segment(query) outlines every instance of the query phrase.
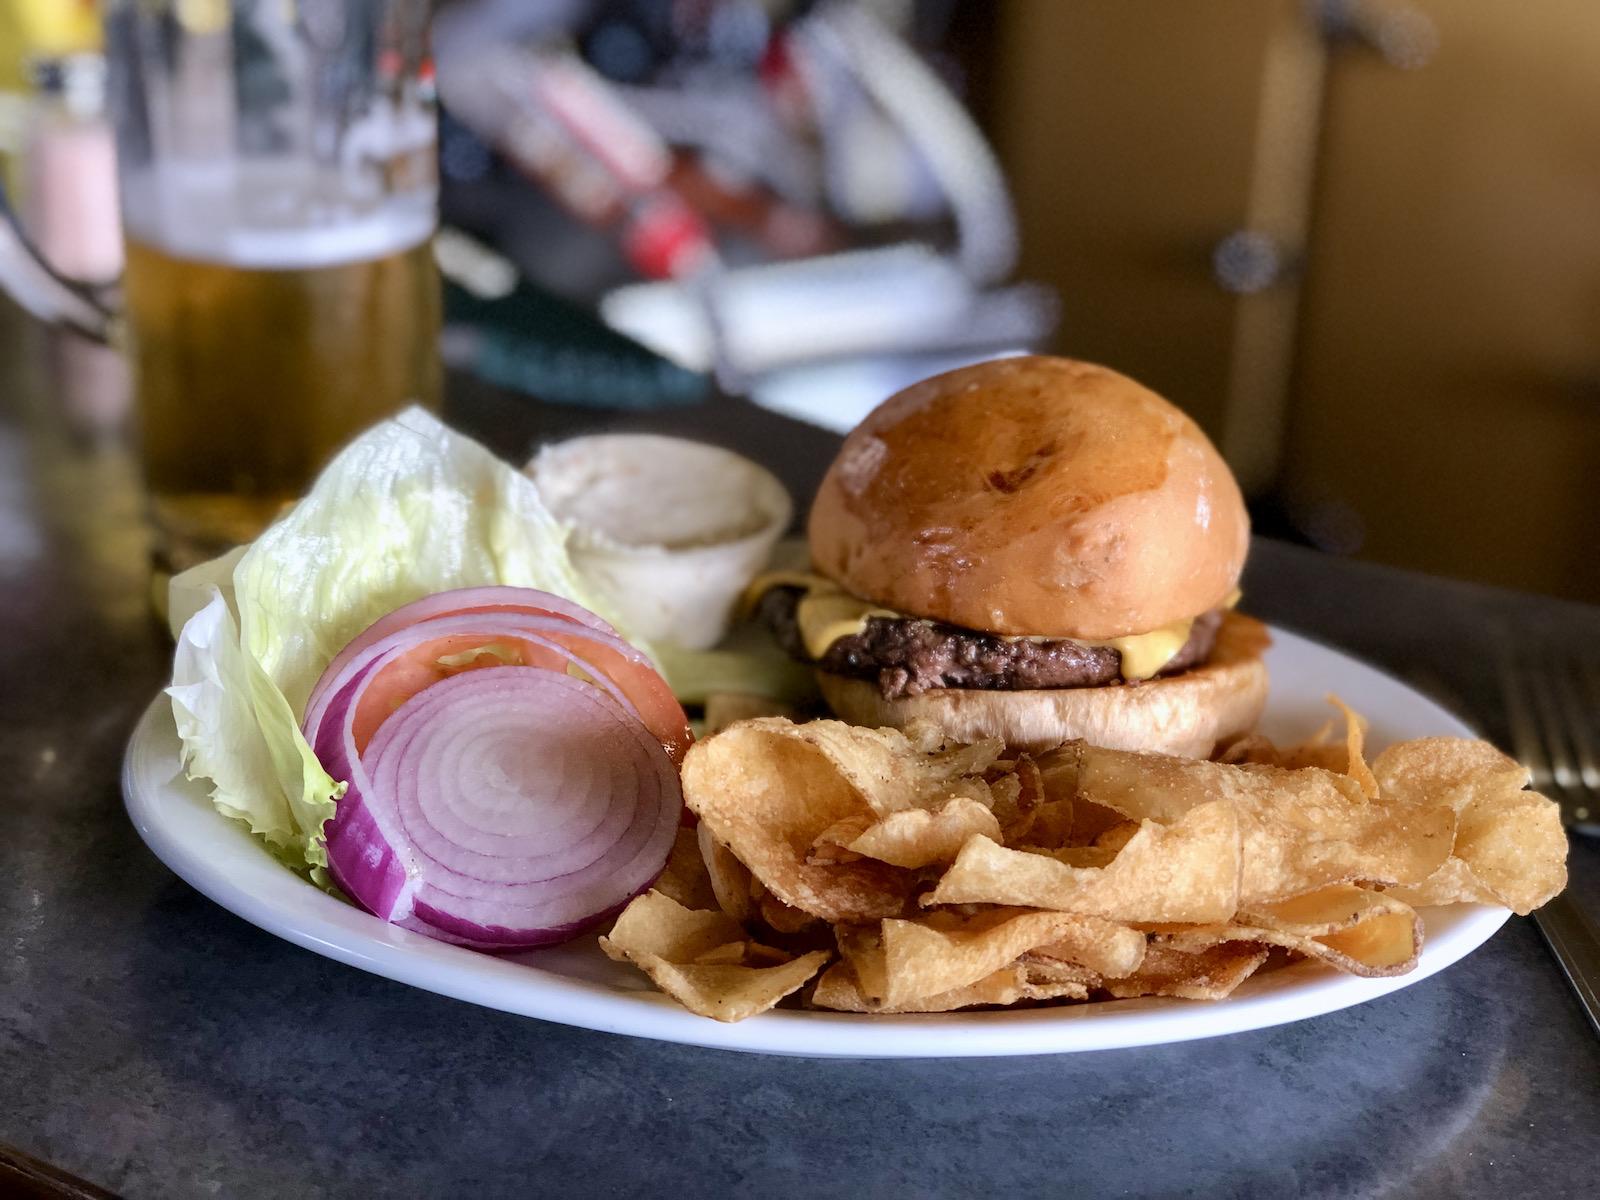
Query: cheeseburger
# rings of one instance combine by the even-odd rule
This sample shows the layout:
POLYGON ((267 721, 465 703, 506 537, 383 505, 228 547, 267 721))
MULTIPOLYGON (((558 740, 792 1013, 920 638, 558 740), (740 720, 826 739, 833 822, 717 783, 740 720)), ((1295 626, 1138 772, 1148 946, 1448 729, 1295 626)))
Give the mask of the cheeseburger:
POLYGON ((790 652, 815 663, 822 693, 838 716, 855 724, 902 727, 915 717, 932 718, 956 741, 999 735, 1014 749, 1039 750, 1076 737, 1107 746, 1204 757, 1222 740, 1251 730, 1266 703, 1265 629, 1231 610, 1248 547, 1249 521, 1238 487, 1221 457, 1192 419, 1151 391, 1108 368, 1039 355, 991 361, 934 377, 892 396, 849 435, 822 483, 808 521, 813 574, 768 576, 758 609, 790 652))

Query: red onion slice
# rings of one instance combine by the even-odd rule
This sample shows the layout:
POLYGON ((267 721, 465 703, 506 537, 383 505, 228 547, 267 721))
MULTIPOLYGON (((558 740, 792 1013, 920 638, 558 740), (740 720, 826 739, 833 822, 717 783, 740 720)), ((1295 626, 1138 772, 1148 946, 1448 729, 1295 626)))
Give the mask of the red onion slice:
POLYGON ((529 588, 481 587, 434 594, 386 614, 356 638, 335 657, 308 697, 303 726, 312 744, 332 701, 353 677, 381 656, 391 663, 428 642, 456 636, 482 635, 485 641, 521 638, 557 652, 561 659, 595 679, 634 710, 668 750, 674 761, 679 763, 693 739, 682 709, 648 658, 624 640, 600 618, 565 599, 529 588))
POLYGON ((462 612, 513 612, 564 618, 620 639, 616 630, 596 614, 565 598, 536 590, 497 585, 447 590, 422 597, 381 617, 345 646, 331 662, 308 699, 306 711, 309 716, 330 681, 338 677, 350 660, 375 642, 421 621, 462 612))
POLYGON ((486 667, 449 677, 410 698, 380 726, 362 758, 354 755, 350 724, 362 688, 380 668, 381 656, 358 668, 326 705, 313 745, 329 771, 350 784, 326 833, 330 875, 349 896, 381 918, 437 938, 485 950, 512 951, 564 940, 623 906, 659 875, 674 839, 682 804, 676 768, 657 738, 611 692, 556 671, 522 667, 486 667))
MULTIPOLYGON (((517 614, 481 613, 446 614, 396 630, 384 638, 369 643, 360 653, 348 659, 336 675, 331 666, 317 686, 320 694, 308 709, 304 725, 309 741, 313 731, 325 723, 336 697, 347 691, 350 681, 360 676, 363 691, 377 684, 384 674, 442 642, 524 643, 534 647, 541 655, 532 665, 565 673, 575 670, 585 672, 637 716, 637 710, 625 692, 593 660, 603 652, 616 648, 590 640, 588 632, 560 619, 517 614)), ((404 689, 403 700, 424 689, 421 685, 404 689)), ((447 676, 441 674, 429 679, 425 687, 447 676)), ((357 742, 356 752, 364 750, 365 738, 357 742)))

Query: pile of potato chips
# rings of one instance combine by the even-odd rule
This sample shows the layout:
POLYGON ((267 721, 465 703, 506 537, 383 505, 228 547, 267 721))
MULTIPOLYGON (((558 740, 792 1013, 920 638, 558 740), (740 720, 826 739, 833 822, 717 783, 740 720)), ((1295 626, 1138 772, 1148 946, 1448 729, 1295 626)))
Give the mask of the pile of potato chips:
POLYGON ((626 909, 601 945, 615 959, 635 962, 663 990, 698 1014, 732 1022, 767 1009, 794 992, 809 1007, 867 1013, 927 1013, 973 1007, 1145 996, 1221 999, 1262 966, 1308 956, 1360 976, 1398 975, 1415 967, 1424 937, 1417 906, 1476 900, 1528 913, 1564 888, 1566 840, 1555 803, 1526 790, 1527 771, 1485 742, 1435 737, 1397 744, 1366 764, 1360 719, 1347 712, 1347 737, 1280 750, 1258 737, 1237 743, 1215 762, 1067 744, 1037 757, 1007 756, 999 740, 948 746, 932 724, 895 731, 769 718, 740 722, 694 746, 683 767, 684 798, 699 818, 698 830, 684 830, 663 879, 626 909))

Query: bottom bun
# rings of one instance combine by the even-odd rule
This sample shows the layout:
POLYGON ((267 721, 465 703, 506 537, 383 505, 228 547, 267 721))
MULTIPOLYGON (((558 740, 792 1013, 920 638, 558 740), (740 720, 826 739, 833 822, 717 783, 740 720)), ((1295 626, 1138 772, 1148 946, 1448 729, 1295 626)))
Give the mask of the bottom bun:
POLYGON ((953 741, 968 742, 987 737, 1004 737, 1009 749, 1037 753, 1076 738, 1106 748, 1157 752, 1186 757, 1208 758, 1219 743, 1252 731, 1265 708, 1269 678, 1260 654, 1271 642, 1264 625, 1252 618, 1227 612, 1208 662, 1182 674, 1146 680, 1136 685, 1006 691, 979 689, 933 689, 916 696, 886 700, 874 682, 818 671, 817 678, 822 694, 838 718, 860 726, 902 728, 916 717, 933 720, 953 741))

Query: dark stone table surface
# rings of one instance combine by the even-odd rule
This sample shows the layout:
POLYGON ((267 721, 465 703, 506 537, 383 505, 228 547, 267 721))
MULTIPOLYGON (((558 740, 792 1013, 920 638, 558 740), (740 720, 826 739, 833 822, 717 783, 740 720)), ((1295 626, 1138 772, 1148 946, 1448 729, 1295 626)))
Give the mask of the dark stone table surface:
MULTIPOLYGON (((148 611, 137 489, 129 455, 105 416, 65 411, 47 378, 40 332, 0 322, 0 1141, 132 1200, 202 1197, 1273 1197, 1591 1196, 1600 1173, 1600 1046, 1530 921, 1514 918, 1479 951, 1440 974, 1366 1005, 1279 1028, 1183 1044, 1059 1056, 905 1061, 777 1058, 698 1049, 564 1027, 479 1008, 362 973, 276 939, 205 900, 153 858, 124 816, 117 780, 124 745, 136 718, 167 677, 169 646, 148 611)), ((1251 611, 1377 663, 1503 739, 1498 687, 1484 650, 1498 630, 1600 644, 1600 610, 1329 558, 1278 543, 1258 542, 1245 585, 1251 611)), ((543 407, 458 379, 449 416, 511 456, 545 438, 599 426, 669 429, 735 445, 774 464, 800 499, 810 494, 837 440, 731 400, 633 418, 543 407)), ((1600 908, 1600 846, 1576 843, 1572 892, 1600 908)))

